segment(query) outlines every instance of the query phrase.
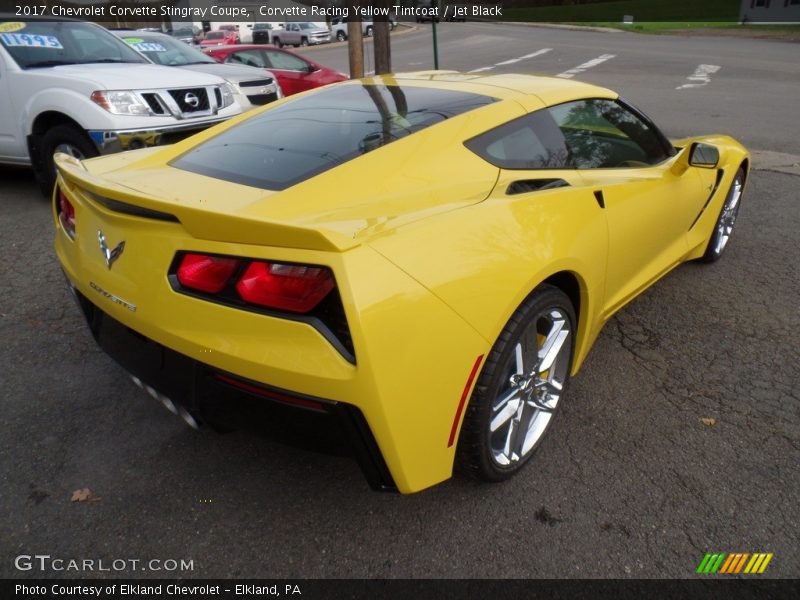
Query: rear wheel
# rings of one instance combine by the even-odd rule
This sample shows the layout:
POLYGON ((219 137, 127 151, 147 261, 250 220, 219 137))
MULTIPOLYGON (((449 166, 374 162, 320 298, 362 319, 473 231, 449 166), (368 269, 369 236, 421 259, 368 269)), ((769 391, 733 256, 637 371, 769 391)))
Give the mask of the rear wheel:
POLYGON ((347 38, 346 34, 343 31, 339 30, 341 31, 337 31, 336 38, 339 41, 343 41, 347 39, 347 38))
POLYGON ((41 191, 45 196, 49 196, 52 192, 56 177, 56 171, 53 157, 55 153, 60 152, 71 155, 79 159, 91 158, 98 155, 97 149, 85 133, 74 126, 65 124, 53 127, 47 131, 41 139, 41 145, 39 151, 39 165, 35 172, 41 191))
POLYGON ((741 167, 736 174, 723 204, 717 221, 705 252, 702 258, 704 262, 714 262, 720 258, 727 246, 732 235, 742 196, 744 184, 744 171, 741 167))
POLYGON ((373 34, 373 28, 372 26, 368 26, 366 29, 365 33, 366 37, 371 37, 373 34))
POLYGON ((490 352, 469 403, 457 449, 457 468, 485 481, 501 481, 512 477, 525 465, 539 445, 550 425, 561 400, 571 367, 576 319, 570 299, 554 286, 544 285, 535 291, 513 315, 490 352))

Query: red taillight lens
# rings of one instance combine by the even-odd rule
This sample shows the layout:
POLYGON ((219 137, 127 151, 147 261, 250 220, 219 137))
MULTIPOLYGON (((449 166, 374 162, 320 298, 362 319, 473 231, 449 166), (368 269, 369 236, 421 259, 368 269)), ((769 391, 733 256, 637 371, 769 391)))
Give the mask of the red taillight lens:
POLYGON ((238 281, 236 288, 241 298, 247 302, 266 307, 300 313, 310 312, 334 287, 334 279, 329 269, 321 267, 294 265, 260 262, 252 262, 238 281))
POLYGON ((71 239, 75 239, 75 214, 74 207, 64 194, 62 190, 59 187, 57 192, 58 208, 58 218, 61 225, 64 230, 71 239))
POLYGON ((187 288, 209 293, 218 293, 224 288, 241 262, 236 259, 219 257, 197 254, 185 254, 177 270, 177 278, 181 285, 187 288))

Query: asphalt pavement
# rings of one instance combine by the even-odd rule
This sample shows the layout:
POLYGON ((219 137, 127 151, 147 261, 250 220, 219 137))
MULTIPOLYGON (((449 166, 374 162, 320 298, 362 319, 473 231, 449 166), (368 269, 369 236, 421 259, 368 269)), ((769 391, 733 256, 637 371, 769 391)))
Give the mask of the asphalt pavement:
MULTIPOLYGON (((29 171, 0 167, 0 378, 2 385, 0 459, 0 577, 486 577, 692 577, 705 552, 773 552, 766 577, 800 577, 798 489, 800 485, 800 311, 799 178, 763 163, 750 176, 732 243, 718 264, 684 264, 624 309, 605 328, 565 398, 562 411, 532 463, 522 474, 505 484, 481 485, 458 477, 411 497, 372 492, 352 459, 307 452, 239 431, 223 435, 195 432, 132 384, 124 372, 97 348, 67 290, 52 250, 53 223, 29 171), (37 554, 59 559, 125 561, 110 571, 21 570, 18 557, 37 554), (88 489, 82 502, 71 502, 75 491, 88 489)), ((719 131, 733 134, 755 150, 800 155, 800 127, 789 111, 799 89, 797 45, 757 40, 609 34, 469 23, 440 26, 443 67, 470 71, 550 48, 538 56, 486 70, 563 73, 603 55, 615 55, 580 72, 578 78, 620 89, 673 135, 719 131), (701 64, 720 66, 702 86, 679 89, 701 64)), ((394 67, 431 68, 422 62, 429 26, 394 40, 394 67)), ((346 66, 345 48, 315 49, 314 59, 338 68, 346 66)))

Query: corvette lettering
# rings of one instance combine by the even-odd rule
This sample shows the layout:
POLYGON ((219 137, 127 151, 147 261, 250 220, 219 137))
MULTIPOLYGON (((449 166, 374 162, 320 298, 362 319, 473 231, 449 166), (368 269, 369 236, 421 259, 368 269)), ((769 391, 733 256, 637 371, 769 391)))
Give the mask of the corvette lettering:
POLYGON ((126 308, 132 312, 136 312, 137 307, 133 304, 126 301, 108 292, 104 289, 93 282, 91 280, 89 283, 90 287, 111 301, 117 304, 126 308))

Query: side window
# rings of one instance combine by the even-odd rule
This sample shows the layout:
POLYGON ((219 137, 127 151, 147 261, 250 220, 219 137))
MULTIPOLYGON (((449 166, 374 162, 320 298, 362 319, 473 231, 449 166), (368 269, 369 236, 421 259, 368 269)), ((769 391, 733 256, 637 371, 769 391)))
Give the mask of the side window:
POLYGON ((284 70, 302 71, 306 70, 307 64, 302 60, 291 55, 280 52, 268 51, 266 53, 269 64, 268 67, 284 70))
POLYGON ((493 165, 506 169, 543 169, 574 168, 564 138, 555 122, 546 110, 541 110, 516 119, 469 140, 464 144, 471 150, 493 165))
POLYGON ((577 168, 613 168, 638 167, 657 164, 666 159, 667 154, 659 134, 640 118, 625 107, 614 101, 598 99, 565 103, 548 109, 564 136, 571 155, 577 168))
POLYGON ((263 58, 259 51, 239 51, 231 54, 226 62, 242 64, 249 66, 263 68, 266 66, 263 58))

